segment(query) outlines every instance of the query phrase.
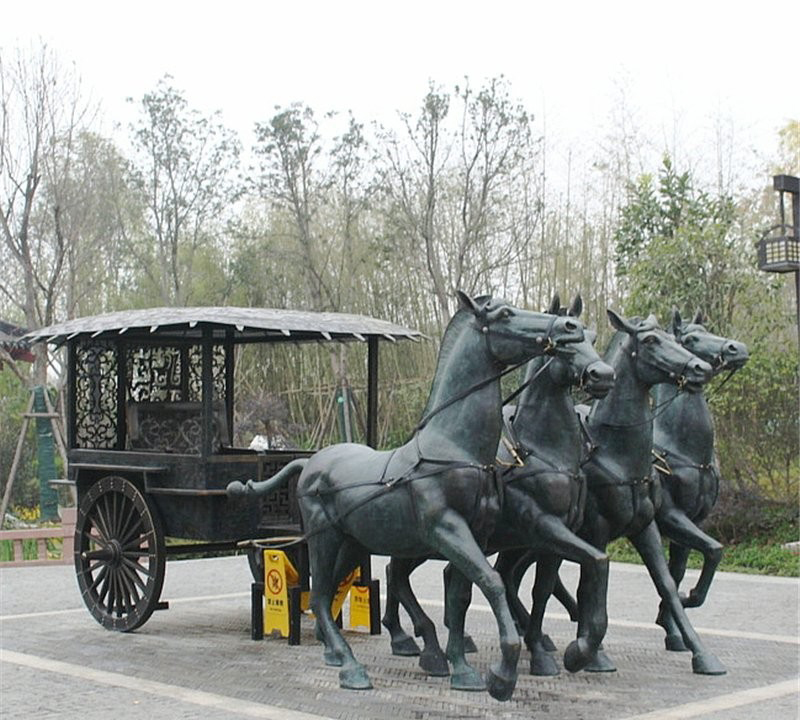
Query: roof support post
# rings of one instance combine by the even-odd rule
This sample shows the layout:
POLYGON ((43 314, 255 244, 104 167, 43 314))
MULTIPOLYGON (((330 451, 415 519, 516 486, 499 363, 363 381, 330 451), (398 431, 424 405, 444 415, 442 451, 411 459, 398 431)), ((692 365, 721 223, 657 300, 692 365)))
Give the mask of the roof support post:
POLYGON ((202 364, 201 373, 202 397, 201 395, 203 421, 202 426, 202 454, 204 458, 210 456, 212 451, 213 429, 213 397, 214 393, 213 370, 213 328, 205 323, 202 327, 202 364))
POLYGON ((378 384, 379 364, 378 360, 379 348, 379 340, 377 336, 369 336, 368 341, 368 365, 367 388, 367 445, 373 448, 377 448, 378 440, 378 427, 377 423, 378 403, 378 384))

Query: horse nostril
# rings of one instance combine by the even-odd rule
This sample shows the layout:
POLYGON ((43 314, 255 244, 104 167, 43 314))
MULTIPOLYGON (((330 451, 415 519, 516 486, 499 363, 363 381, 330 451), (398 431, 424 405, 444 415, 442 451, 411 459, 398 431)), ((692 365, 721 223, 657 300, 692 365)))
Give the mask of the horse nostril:
POLYGON ((729 355, 734 355, 734 356, 738 354, 738 350, 737 346, 733 343, 729 343, 725 348, 725 352, 729 355))

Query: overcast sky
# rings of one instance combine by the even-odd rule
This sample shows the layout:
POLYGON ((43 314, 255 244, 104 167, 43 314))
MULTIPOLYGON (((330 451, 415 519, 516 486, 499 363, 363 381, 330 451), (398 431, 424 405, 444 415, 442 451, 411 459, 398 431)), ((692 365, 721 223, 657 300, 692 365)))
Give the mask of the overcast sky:
POLYGON ((416 111, 431 79, 449 89, 467 74, 474 85, 503 73, 549 137, 590 144, 622 95, 655 140, 668 146, 677 138, 688 147, 705 141, 717 120, 731 121, 738 139, 767 157, 775 152, 777 130, 790 119, 800 119, 800 1, 735 2, 711 0, 556 2, 460 1, 300 0, 279 2, 138 0, 134 3, 55 0, 4 3, 0 25, 0 45, 7 49, 42 37, 65 59, 74 61, 88 88, 103 105, 106 120, 127 123, 133 113, 125 98, 141 98, 167 72, 192 106, 207 112, 221 109, 224 121, 250 143, 253 122, 270 118, 275 106, 303 100, 317 112, 351 109, 359 120, 391 121, 397 110, 416 111))

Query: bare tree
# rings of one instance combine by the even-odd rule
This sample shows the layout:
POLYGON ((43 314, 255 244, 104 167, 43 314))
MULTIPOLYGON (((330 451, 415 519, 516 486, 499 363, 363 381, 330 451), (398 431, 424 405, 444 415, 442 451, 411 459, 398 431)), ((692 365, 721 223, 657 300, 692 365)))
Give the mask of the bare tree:
POLYGON ((242 190, 237 177, 240 144, 234 133, 222 125, 219 112, 207 117, 189 107, 182 93, 171 85, 171 78, 165 75, 154 90, 141 99, 142 120, 133 129, 134 157, 132 178, 148 210, 148 228, 144 233, 128 230, 129 248, 165 304, 186 304, 192 290, 194 265, 199 253, 219 240, 227 216, 242 190))
POLYGON ((450 315, 453 292, 458 287, 468 291, 495 290, 500 286, 518 288, 520 282, 508 276, 508 269, 529 247, 531 223, 535 224, 536 203, 529 203, 525 213, 516 204, 529 198, 537 148, 532 132, 532 117, 510 97, 506 81, 494 78, 476 92, 467 82, 451 94, 431 85, 416 119, 403 113, 404 136, 383 130, 384 157, 382 187, 388 199, 390 232, 406 257, 422 259, 418 269, 426 279, 435 301, 436 319, 440 324, 450 315), (524 219, 529 228, 523 232, 515 223, 524 219))
MULTIPOLYGON (((3 280, 0 288, 5 299, 23 315, 27 326, 34 328, 51 323, 57 316, 72 241, 65 230, 66 216, 70 209, 64 205, 60 189, 71 172, 75 156, 76 138, 94 119, 93 107, 84 99, 80 79, 72 68, 62 66, 46 44, 32 50, 6 54, 0 50, 0 102, 2 106, 2 124, 0 128, 0 220, 5 257, 0 270, 3 280)), ((36 367, 37 382, 44 382, 46 370, 46 350, 41 349, 36 367)))

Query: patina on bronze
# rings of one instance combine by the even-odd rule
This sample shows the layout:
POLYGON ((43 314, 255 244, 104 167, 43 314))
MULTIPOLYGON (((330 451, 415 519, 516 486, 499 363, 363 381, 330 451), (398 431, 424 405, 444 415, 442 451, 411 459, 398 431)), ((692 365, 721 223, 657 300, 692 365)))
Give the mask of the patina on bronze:
POLYGON ((501 369, 516 365, 544 352, 556 352, 565 343, 583 341, 583 328, 577 320, 521 310, 494 298, 472 298, 459 292, 461 308, 451 320, 444 335, 429 400, 421 422, 410 441, 393 451, 380 452, 355 444, 336 444, 320 451, 307 460, 295 461, 268 481, 229 486, 229 493, 265 494, 274 491, 299 475, 297 494, 309 548, 313 582, 311 603, 326 646, 326 662, 340 667, 340 685, 357 690, 372 687, 365 668, 358 663, 331 616, 331 602, 340 578, 353 568, 363 552, 411 558, 438 553, 452 562, 465 583, 476 583, 491 604, 499 628, 501 660, 490 668, 486 684, 466 661, 460 636, 452 632, 446 653, 453 667, 452 682, 461 689, 486 689, 498 700, 509 700, 516 683, 520 642, 500 577, 487 562, 482 549, 501 514, 501 495, 493 467, 502 424, 501 369))
MULTIPOLYGON (((607 619, 605 614, 608 565, 606 555, 576 536, 572 530, 581 524, 586 493, 581 467, 581 432, 570 393, 572 386, 580 386, 595 397, 603 397, 613 384, 613 369, 600 359, 593 347, 594 333, 586 330, 584 342, 570 345, 565 353, 549 359, 537 358, 529 361, 516 406, 505 407, 505 430, 497 452, 497 463, 504 490, 501 519, 486 548, 489 554, 503 549, 498 568, 513 567, 520 556, 530 552, 556 552, 579 563, 589 591, 582 607, 584 626, 589 630, 565 656, 565 666, 577 670, 585 661, 585 656, 596 651, 605 633, 607 619)), ((419 665, 431 674, 447 674, 447 665, 438 648, 434 626, 415 599, 409 583, 409 574, 422 560, 393 559, 387 568, 387 602, 383 623, 391 633, 393 653, 406 655, 420 654, 416 644, 400 627, 397 606, 399 600, 412 618, 415 632, 424 642, 419 665)), ((559 670, 539 635, 526 634, 525 641, 532 653, 531 669, 538 674, 555 674, 559 670)), ((447 614, 445 621, 451 632, 463 633, 464 616, 471 596, 470 588, 455 588, 448 576, 447 593, 459 602, 459 615, 447 614)), ((547 312, 578 317, 583 307, 579 296, 567 312, 556 295, 547 312)), ((513 593, 508 600, 516 605, 515 614, 521 627, 535 627, 513 593)))
MULTIPOLYGON (((669 539, 669 571, 678 587, 684 576, 689 553, 693 549, 702 553, 704 560, 701 573, 696 584, 682 600, 684 607, 698 607, 704 603, 722 554, 721 544, 698 527, 708 516, 717 500, 720 480, 719 464, 715 455, 713 418, 703 393, 680 393, 675 386, 663 384, 655 386, 653 393, 656 405, 664 408, 655 418, 653 436, 654 467, 661 479, 662 501, 655 516, 660 533, 669 539)), ((691 322, 684 322, 679 312, 674 309, 670 330, 681 345, 712 366, 715 376, 740 369, 749 359, 747 348, 743 343, 712 334, 704 327, 702 315, 699 310, 691 322)), ((666 630, 665 645, 668 650, 682 651, 687 649, 675 619, 663 600, 657 621, 666 630)))

